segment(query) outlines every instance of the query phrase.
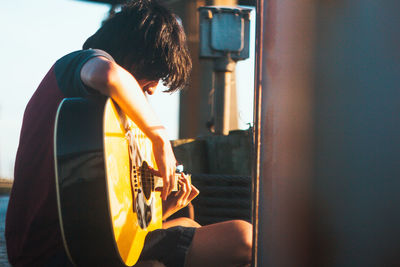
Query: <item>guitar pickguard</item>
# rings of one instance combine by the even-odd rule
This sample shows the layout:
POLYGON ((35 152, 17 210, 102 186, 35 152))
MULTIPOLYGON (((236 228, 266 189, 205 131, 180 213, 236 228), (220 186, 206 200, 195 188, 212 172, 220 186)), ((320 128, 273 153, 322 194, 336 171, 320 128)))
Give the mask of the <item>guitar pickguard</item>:
POLYGON ((137 215, 138 222, 139 226, 143 229, 146 229, 150 223, 151 222, 154 210, 153 198, 149 198, 151 199, 149 200, 146 199, 143 192, 139 191, 137 195, 136 195, 134 208, 137 215))

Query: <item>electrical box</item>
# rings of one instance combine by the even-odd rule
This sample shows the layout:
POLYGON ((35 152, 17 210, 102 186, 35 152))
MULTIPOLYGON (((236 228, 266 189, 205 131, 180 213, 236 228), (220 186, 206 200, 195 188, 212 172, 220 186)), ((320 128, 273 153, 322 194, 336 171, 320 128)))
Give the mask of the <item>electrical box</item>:
POLYGON ((229 54, 233 60, 241 60, 249 58, 250 17, 251 9, 239 7, 237 7, 204 6, 199 8, 200 26, 200 57, 207 58, 216 58, 225 57, 229 54))

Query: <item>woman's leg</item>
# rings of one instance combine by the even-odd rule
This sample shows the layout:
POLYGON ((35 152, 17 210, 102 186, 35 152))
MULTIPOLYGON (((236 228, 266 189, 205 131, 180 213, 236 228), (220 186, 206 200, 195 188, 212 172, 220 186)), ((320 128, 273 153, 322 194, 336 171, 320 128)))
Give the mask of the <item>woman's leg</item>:
POLYGON ((196 229, 188 254, 186 258, 186 263, 185 267, 205 267, 203 266, 212 267, 245 266, 249 266, 251 262, 252 244, 252 225, 242 220, 233 220, 204 226, 196 229))
POLYGON ((189 218, 185 217, 179 217, 181 218, 172 219, 165 222, 163 222, 163 229, 165 229, 176 226, 193 227, 197 228, 201 226, 200 224, 199 224, 195 221, 189 218))

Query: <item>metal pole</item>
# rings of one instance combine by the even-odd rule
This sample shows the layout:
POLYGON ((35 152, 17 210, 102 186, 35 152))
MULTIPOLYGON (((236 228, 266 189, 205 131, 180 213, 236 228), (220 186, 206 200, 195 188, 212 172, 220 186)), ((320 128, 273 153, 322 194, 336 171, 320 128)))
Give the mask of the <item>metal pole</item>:
POLYGON ((215 134, 224 135, 228 135, 230 128, 231 97, 232 87, 231 77, 236 64, 229 56, 225 57, 214 59, 214 82, 215 80, 214 89, 214 130, 215 134))
POLYGON ((255 60, 254 105, 254 131, 253 135, 254 145, 253 155, 252 184, 252 213, 253 235, 252 264, 253 267, 258 266, 258 239, 259 231, 258 233, 259 223, 259 190, 260 168, 261 124, 261 110, 262 88, 262 68, 263 48, 262 44, 264 39, 264 24, 262 23, 264 19, 264 0, 258 0, 256 4, 256 21, 255 60))
POLYGON ((310 178, 312 177, 313 151, 312 103, 313 95, 312 64, 315 9, 312 1, 269 0, 266 5, 264 1, 258 4, 259 23, 257 49, 256 94, 256 164, 257 168, 254 172, 257 178, 255 191, 258 201, 255 205, 256 210, 255 227, 256 236, 255 240, 256 266, 308 266, 310 261, 309 228, 309 202, 310 178))

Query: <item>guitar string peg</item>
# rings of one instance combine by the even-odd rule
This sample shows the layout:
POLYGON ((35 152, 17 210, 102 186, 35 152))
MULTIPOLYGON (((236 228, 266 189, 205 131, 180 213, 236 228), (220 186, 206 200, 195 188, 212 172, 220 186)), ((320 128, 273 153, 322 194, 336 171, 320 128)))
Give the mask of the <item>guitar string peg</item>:
POLYGON ((178 173, 182 173, 184 170, 184 169, 183 165, 179 164, 181 165, 177 165, 176 167, 176 171, 174 172, 178 173))

